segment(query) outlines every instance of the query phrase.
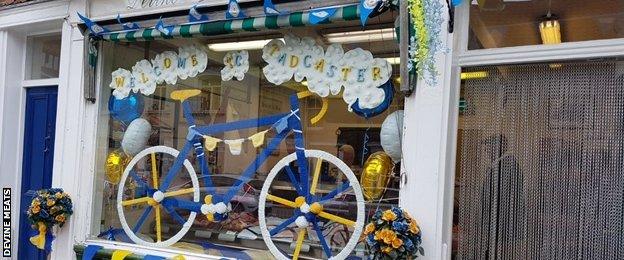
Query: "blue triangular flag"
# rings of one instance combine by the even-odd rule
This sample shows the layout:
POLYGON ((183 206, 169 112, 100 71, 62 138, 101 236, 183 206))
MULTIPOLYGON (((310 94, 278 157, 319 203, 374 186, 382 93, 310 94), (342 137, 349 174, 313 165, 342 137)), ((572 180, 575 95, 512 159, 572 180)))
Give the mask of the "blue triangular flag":
POLYGON ((109 30, 97 24, 88 18, 84 16, 77 12, 77 14, 79 17, 85 24, 89 30, 93 35, 101 35, 101 34, 109 32, 109 30))
POLYGON ((161 17, 159 19, 154 28, 167 36, 171 36, 172 32, 173 32, 174 26, 172 25, 165 25, 161 17))
POLYGON ((271 0, 264 0, 263 6, 264 13, 268 16, 279 15, 283 14, 283 12, 278 11, 272 2, 271 0))
POLYGON ((140 26, 136 23, 132 22, 122 23, 121 19, 120 14, 118 14, 117 19, 118 23, 121 24, 123 29, 126 30, 136 30, 140 29, 140 26))
POLYGON ((194 23, 199 22, 208 21, 209 19, 207 15, 199 13, 197 9, 197 5, 194 5, 189 11, 189 15, 188 20, 190 23, 194 23))
POLYGON ((244 18, 246 17, 245 13, 241 10, 240 6, 237 1, 238 0, 230 0, 228 5, 228 9, 226 11, 226 19, 233 19, 244 18))
POLYGON ((310 11, 309 14, 309 22, 312 24, 318 24, 322 22, 326 21, 335 14, 338 9, 337 7, 332 7, 328 8, 324 8, 310 11))
POLYGON ((380 0, 360 0, 359 11, 360 9, 360 19, 363 27, 364 26, 365 26, 368 19, 370 15, 374 10, 377 6, 379 4, 380 0))
POLYGON ((462 0, 452 0, 452 6, 457 6, 461 4, 462 2, 462 0))

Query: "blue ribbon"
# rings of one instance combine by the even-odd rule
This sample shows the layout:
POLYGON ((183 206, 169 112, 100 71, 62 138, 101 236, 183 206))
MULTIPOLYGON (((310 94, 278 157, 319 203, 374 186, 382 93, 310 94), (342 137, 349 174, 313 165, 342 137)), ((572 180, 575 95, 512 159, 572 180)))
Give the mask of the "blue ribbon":
POLYGON ((452 0, 452 6, 457 6, 461 4, 462 2, 462 0, 452 0))
POLYGON ((222 256, 241 260, 252 260, 252 258, 247 254, 241 250, 239 250, 227 247, 214 244, 208 242, 204 242, 200 244, 205 250, 212 249, 218 250, 221 254, 222 256))
POLYGON ((92 260, 98 251, 103 248, 102 246, 98 245, 87 245, 89 246, 85 247, 82 258, 84 260, 92 260))
POLYGON ((163 260, 167 258, 165 258, 160 256, 150 255, 145 255, 143 258, 143 260, 163 260))

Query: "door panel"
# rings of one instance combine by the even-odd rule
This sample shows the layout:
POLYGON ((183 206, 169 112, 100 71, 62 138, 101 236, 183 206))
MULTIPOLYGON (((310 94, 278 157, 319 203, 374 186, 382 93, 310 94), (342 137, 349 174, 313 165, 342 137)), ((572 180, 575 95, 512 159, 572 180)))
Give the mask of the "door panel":
POLYGON ((54 148, 55 125, 57 101, 57 87, 40 87, 38 88, 27 89, 24 132, 24 142, 23 153, 21 195, 19 248, 18 253, 19 259, 45 259, 45 255, 43 251, 37 249, 28 242, 34 231, 27 220, 26 212, 34 194, 37 190, 51 187, 52 179, 52 172, 54 148))

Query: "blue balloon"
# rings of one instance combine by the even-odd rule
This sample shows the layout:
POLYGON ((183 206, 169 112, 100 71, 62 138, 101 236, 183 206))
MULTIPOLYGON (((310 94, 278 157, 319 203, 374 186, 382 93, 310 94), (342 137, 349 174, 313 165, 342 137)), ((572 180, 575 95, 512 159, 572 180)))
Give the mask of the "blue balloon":
POLYGON ((139 118, 143 112, 144 108, 144 104, 143 97, 139 94, 134 93, 130 93, 130 95, 123 99, 117 99, 111 95, 108 105, 111 117, 116 120, 120 121, 127 126, 135 119, 139 118))

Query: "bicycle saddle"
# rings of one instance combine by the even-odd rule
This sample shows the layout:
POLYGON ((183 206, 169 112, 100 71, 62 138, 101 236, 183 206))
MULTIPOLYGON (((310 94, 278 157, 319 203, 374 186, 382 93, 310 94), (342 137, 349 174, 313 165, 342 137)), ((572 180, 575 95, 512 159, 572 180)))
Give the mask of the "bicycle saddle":
POLYGON ((191 97, 197 96, 197 95, 201 94, 201 90, 195 89, 186 89, 184 90, 177 90, 172 92, 170 96, 172 99, 180 101, 183 101, 191 97))

